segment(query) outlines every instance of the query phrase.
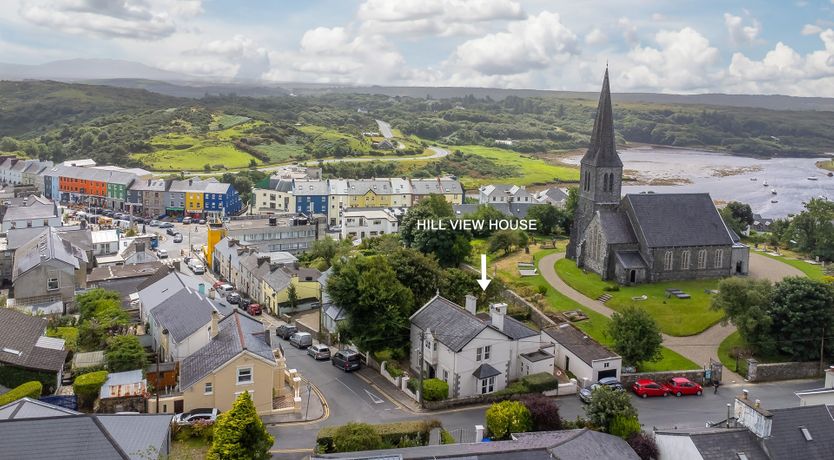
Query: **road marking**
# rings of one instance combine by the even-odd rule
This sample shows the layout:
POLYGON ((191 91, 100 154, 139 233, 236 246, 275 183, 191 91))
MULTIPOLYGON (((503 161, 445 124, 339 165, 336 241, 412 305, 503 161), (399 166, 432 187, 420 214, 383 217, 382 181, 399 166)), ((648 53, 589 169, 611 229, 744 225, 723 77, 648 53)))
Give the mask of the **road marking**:
POLYGON ((369 390, 366 389, 364 390, 372 401, 376 404, 381 404, 385 402, 385 401, 376 395, 369 391, 369 390))

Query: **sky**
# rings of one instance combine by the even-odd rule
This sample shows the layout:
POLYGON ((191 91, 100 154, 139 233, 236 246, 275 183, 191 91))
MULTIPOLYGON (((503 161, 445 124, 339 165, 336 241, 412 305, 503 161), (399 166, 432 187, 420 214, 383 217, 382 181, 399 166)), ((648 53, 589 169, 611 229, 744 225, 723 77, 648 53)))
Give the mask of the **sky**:
POLYGON ((374 85, 467 86, 596 91, 606 64, 610 67, 612 91, 627 92, 779 94, 834 97, 834 0, 516 0, 0 0, 0 62, 31 64, 74 58, 108 58, 129 60, 198 77, 225 81, 234 79, 374 85))

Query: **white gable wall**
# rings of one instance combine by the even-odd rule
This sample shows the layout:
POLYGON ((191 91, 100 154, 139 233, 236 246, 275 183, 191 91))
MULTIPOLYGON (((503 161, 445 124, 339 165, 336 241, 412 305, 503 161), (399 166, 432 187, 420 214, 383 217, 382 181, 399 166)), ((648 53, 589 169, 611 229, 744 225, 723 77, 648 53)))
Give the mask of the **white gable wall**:
POLYGON ((686 460, 703 460, 703 458, 689 436, 685 435, 676 435, 659 433, 655 433, 655 437, 659 452, 661 458, 665 459, 686 460))

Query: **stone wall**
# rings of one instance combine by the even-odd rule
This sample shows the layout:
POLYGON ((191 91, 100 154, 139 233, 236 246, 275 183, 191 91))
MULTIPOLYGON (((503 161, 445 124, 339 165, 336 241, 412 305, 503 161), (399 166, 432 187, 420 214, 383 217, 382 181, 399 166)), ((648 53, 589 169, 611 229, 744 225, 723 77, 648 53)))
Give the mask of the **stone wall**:
POLYGON ((760 382, 801 379, 817 378, 821 376, 819 362, 791 362, 762 364, 753 359, 748 359, 748 372, 747 379, 752 382, 760 382))
POLYGON ((135 412, 143 413, 147 412, 146 405, 146 399, 142 396, 136 396, 132 397, 125 397, 98 399, 95 404, 94 412, 99 413, 135 412))
POLYGON ((641 379, 646 379, 653 380, 659 383, 665 382, 674 377, 684 377, 694 382, 705 385, 704 370, 699 369, 697 370, 678 371, 658 372, 634 373, 624 373, 621 375, 620 380, 626 388, 630 388, 633 383, 641 379))

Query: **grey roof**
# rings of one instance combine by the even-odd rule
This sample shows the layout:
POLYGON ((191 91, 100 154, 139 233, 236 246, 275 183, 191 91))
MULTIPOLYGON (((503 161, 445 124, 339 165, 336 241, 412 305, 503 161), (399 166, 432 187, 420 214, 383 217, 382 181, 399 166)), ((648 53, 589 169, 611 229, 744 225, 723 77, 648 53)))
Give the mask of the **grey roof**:
POLYGON ((3 222, 8 222, 21 220, 42 219, 47 219, 59 216, 57 206, 53 203, 46 203, 36 202, 31 204, 23 206, 13 206, 7 208, 3 217, 3 222))
POLYGON ((583 361, 590 365, 593 361, 612 358, 618 358, 618 355, 597 342, 578 329, 566 323, 559 326, 545 329, 544 332, 583 361))
POLYGON ((769 460, 768 456, 763 449, 756 436, 746 428, 727 429, 723 428, 715 428, 703 432, 690 434, 690 438, 700 454, 703 460, 738 460, 738 453, 744 453, 748 460, 769 460))
POLYGON ((471 374, 479 380, 484 379, 496 376, 502 373, 496 369, 488 363, 483 363, 471 374))
POLYGON ((473 213, 477 211, 479 206, 488 206, 497 210, 507 216, 512 216, 520 219, 524 219, 532 206, 541 205, 541 203, 535 202, 524 203, 518 202, 509 203, 503 202, 492 202, 481 204, 469 204, 453 205, 453 210, 456 216, 460 216, 473 213))
POLYGON ((293 193, 297 196, 315 195, 316 196, 328 195, 329 191, 328 181, 324 180, 319 180, 313 179, 309 180, 301 179, 297 179, 293 181, 293 193))
POLYGON ((145 180, 137 180, 131 185, 130 190, 139 191, 161 192, 165 192, 170 182, 162 179, 147 179, 145 180))
MULTIPOLYGON (((525 338, 539 335, 538 331, 532 329, 523 323, 510 316, 505 314, 504 316, 502 332, 513 340, 517 340, 525 338)), ((479 313, 475 316, 489 325, 495 327, 492 323, 490 313, 479 313)))
POLYGON ((179 290, 151 310, 150 314, 163 329, 168 329, 171 338, 177 342, 181 342, 205 325, 211 322, 211 315, 214 310, 213 304, 209 299, 190 289, 185 288, 179 290))
POLYGON ((269 189, 280 192, 293 192, 293 179, 275 179, 271 176, 269 183, 269 189))
POLYGON ((613 114, 609 82, 608 70, 607 67, 605 72, 594 124, 591 136, 589 148, 580 163, 597 166, 612 167, 623 167, 622 162, 616 150, 615 143, 613 114))
POLYGON ((815 405, 771 410, 772 418, 770 437, 764 440, 765 446, 773 459, 800 459, 816 460, 831 459, 834 454, 834 422, 830 409, 824 405, 815 405), (801 426, 805 428, 810 432, 813 441, 807 441, 800 430, 801 426))
POLYGON ((601 228, 605 234, 606 239, 609 244, 627 244, 636 243, 637 241, 630 223, 624 213, 615 211, 600 210, 598 214, 601 228))
POLYGON ((411 179, 413 193, 416 195, 441 194, 462 194, 463 190, 459 181, 448 178, 436 178, 432 179, 411 179))
POLYGON ((561 188, 556 187, 552 187, 545 190, 541 194, 540 198, 545 198, 545 197, 551 201, 556 202, 560 202, 566 200, 568 196, 561 188))
POLYGON ((91 251, 94 249, 92 241, 92 231, 88 228, 81 228, 78 226, 64 226, 55 228, 62 239, 69 242, 73 245, 84 251, 91 251))
POLYGON ((103 365, 105 362, 105 352, 100 350, 101 351, 83 352, 78 352, 73 355, 72 362, 72 368, 77 369, 103 365))
POLYGON ((51 227, 45 227, 36 237, 16 249, 13 263, 12 280, 14 280, 23 274, 47 260, 59 260, 77 270, 80 266, 80 261, 87 262, 87 257, 85 252, 62 238, 57 230, 51 227))
POLYGON ((102 414, 96 416, 100 423, 114 440, 129 457, 136 460, 147 459, 155 455, 149 455, 149 452, 167 453, 167 445, 169 438, 171 416, 164 414, 124 414, 120 415, 114 414, 102 414))
POLYGON ((551 353, 543 349, 540 349, 535 351, 526 353, 522 353, 521 356, 531 362, 537 362, 542 361, 548 359, 553 359, 555 356, 551 353))
POLYGON ((639 458, 623 439, 615 436, 585 429, 513 434, 513 440, 504 441, 452 444, 332 454, 323 454, 313 458, 376 459, 400 458, 409 459, 523 460, 550 460, 554 459, 575 460, 638 460, 639 458))
POLYGON ((57 372, 61 370, 67 355, 67 351, 41 347, 37 345, 40 338, 44 335, 47 324, 46 318, 30 316, 9 308, 0 308, 0 363, 24 368, 57 372), (20 353, 4 351, 4 349, 12 350, 20 353))
POLYGON ((93 268, 87 278, 88 283, 107 280, 135 278, 138 277, 148 277, 156 273, 162 267, 166 265, 157 260, 138 264, 118 265, 109 265, 101 267, 97 267, 93 268))
POLYGON ((123 170, 114 170, 95 168, 60 165, 50 169, 52 175, 56 175, 64 177, 69 177, 77 179, 89 180, 124 185, 129 185, 137 178, 137 174, 123 170))
POLYGON ((645 269, 647 266, 641 255, 635 251, 616 251, 615 254, 617 260, 621 266, 625 269, 645 269))
POLYGON ((4 406, 0 407, 0 420, 18 419, 72 415, 77 415, 81 413, 63 407, 54 405, 27 397, 23 397, 4 406))
POLYGON ((731 246, 733 242, 725 225, 709 194, 705 193, 682 193, 680 194, 629 194, 625 197, 635 232, 642 234, 648 247, 697 246, 726 245, 731 246))
POLYGON ((211 339, 208 344, 182 361, 180 372, 180 389, 184 391, 215 370, 246 350, 271 362, 275 360, 271 347, 266 341, 264 325, 259 321, 236 309, 230 315, 224 318, 219 322, 217 335, 211 339))
MULTIPOLYGON (((167 266, 160 269, 153 275, 139 284, 138 289, 139 296, 143 309, 146 313, 151 311, 166 300, 177 293, 182 290, 189 290, 193 292, 199 292, 199 285, 203 284, 206 292, 212 287, 202 279, 177 271, 169 271, 167 266)), ((214 301, 209 300, 222 315, 227 315, 233 308, 218 299, 214 301)))
POLYGON ((431 334, 441 343, 445 345, 455 352, 459 351, 486 328, 488 325, 453 302, 438 295, 431 299, 411 317, 411 322, 423 331, 430 330, 431 334))

